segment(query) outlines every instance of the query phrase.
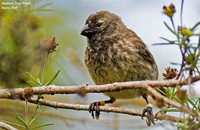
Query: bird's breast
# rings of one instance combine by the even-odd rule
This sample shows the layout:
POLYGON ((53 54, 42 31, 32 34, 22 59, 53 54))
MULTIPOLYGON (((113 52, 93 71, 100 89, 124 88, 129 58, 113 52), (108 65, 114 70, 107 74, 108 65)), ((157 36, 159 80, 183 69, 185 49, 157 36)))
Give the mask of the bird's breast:
MULTIPOLYGON (((94 49, 90 47, 87 47, 85 54, 85 63, 89 71, 92 78, 96 84, 104 84, 116 82, 121 82, 129 80, 134 79, 134 75, 128 77, 130 66, 133 66, 133 64, 136 60, 132 53, 134 53, 134 48, 133 46, 131 51, 130 48, 132 47, 126 47, 126 49, 123 48, 124 46, 120 44, 120 40, 119 43, 117 44, 112 44, 112 46, 105 46, 97 47, 94 49)), ((139 70, 133 69, 132 70, 133 72, 139 70)), ((106 44, 108 43, 103 43, 106 44)))

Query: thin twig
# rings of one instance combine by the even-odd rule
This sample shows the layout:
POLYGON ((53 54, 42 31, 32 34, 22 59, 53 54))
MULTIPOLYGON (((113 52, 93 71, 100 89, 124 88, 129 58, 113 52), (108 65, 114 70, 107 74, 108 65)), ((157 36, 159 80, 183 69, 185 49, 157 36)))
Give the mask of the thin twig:
POLYGON ((178 74, 176 78, 178 80, 180 77, 183 71, 183 69, 185 66, 185 62, 184 57, 185 59, 186 49, 183 53, 182 47, 180 45, 179 48, 181 53, 182 59, 182 61, 181 66, 178 74))
POLYGON ((46 69, 47 61, 49 53, 50 52, 46 52, 45 58, 44 59, 44 63, 42 69, 42 84, 44 84, 44 78, 46 69))
POLYGON ((6 123, 2 122, 0 122, 0 128, 1 128, 5 130, 19 130, 6 123))
POLYGON ((28 111, 28 101, 29 100, 25 99, 25 113, 24 111, 25 117, 24 115, 26 123, 28 123, 28 117, 29 119, 28 114, 29 114, 28 111))
POLYGON ((170 105, 179 109, 180 111, 188 113, 194 116, 198 116, 193 112, 193 110, 184 105, 182 105, 179 103, 175 101, 171 100, 157 92, 156 90, 148 86, 146 86, 147 91, 157 98, 160 99, 164 100, 162 101, 170 105))
MULTIPOLYGON (((67 109, 71 109, 80 111, 81 110, 85 111, 89 111, 89 105, 74 104, 62 103, 57 102, 53 101, 43 100, 45 99, 39 99, 39 100, 31 98, 30 100, 29 98, 29 102, 36 104, 38 104, 38 103, 42 105, 52 107, 57 109, 58 108, 67 109)), ((115 107, 104 106, 100 106, 100 111, 106 112, 110 112, 124 114, 135 116, 137 116, 141 117, 142 113, 141 111, 137 111, 132 109, 119 108, 115 107)), ((164 120, 175 122, 183 122, 184 120, 185 119, 174 116, 167 115, 159 113, 155 115, 154 116, 155 119, 164 120)))

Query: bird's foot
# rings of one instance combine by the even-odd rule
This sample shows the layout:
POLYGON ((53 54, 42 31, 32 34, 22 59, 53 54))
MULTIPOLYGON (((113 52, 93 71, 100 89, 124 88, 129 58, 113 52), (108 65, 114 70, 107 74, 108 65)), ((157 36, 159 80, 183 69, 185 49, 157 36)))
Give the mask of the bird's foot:
POLYGON ((154 124, 155 126, 154 119, 152 106, 153 105, 149 104, 147 106, 143 111, 141 116, 142 120, 145 115, 147 118, 146 122, 148 126, 151 126, 149 125, 154 124))
POLYGON ((100 109, 99 106, 104 106, 105 105, 105 101, 97 101, 99 102, 94 102, 89 105, 89 113, 91 113, 91 117, 92 115, 93 119, 97 119, 98 121, 100 113, 100 109))

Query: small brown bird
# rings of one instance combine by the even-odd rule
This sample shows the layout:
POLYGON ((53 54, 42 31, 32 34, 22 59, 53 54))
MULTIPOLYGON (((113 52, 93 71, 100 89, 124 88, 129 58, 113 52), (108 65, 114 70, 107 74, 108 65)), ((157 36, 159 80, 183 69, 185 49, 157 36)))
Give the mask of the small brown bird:
MULTIPOLYGON (((85 25, 82 31, 81 30, 81 35, 86 36, 88 41, 87 47, 85 53, 85 63, 92 78, 97 85, 112 83, 117 82, 133 81, 146 80, 156 80, 158 76, 158 71, 157 66, 154 59, 152 55, 144 43, 136 34, 136 33, 127 28, 118 16, 114 14, 107 11, 100 11, 90 15, 86 21, 85 25)), ((100 111, 99 110, 99 106, 103 105, 106 103, 113 103, 117 99, 128 99, 137 97, 142 96, 148 104, 147 92, 142 89, 134 89, 130 90, 123 90, 119 92, 110 92, 104 93, 111 98, 106 101, 101 101, 95 102, 90 104, 90 111, 94 119, 94 112, 97 119, 99 118, 100 111)), ((152 109, 149 105, 143 112, 143 114, 152 115, 152 109)))

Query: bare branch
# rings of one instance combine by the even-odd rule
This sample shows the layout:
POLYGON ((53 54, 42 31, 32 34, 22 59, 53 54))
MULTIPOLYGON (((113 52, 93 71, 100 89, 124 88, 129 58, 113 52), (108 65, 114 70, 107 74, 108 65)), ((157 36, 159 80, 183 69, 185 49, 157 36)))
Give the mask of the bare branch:
MULTIPOLYGON (((42 105, 52 107, 57 109, 58 108, 67 109, 71 109, 80 111, 81 110, 85 111, 89 111, 89 105, 74 104, 62 103, 57 102, 53 101, 43 100, 45 99, 39 99, 39 100, 31 98, 30 100, 29 98, 29 102, 36 104, 38 104, 38 103, 42 105)), ((137 116, 141 117, 142 113, 142 111, 138 111, 131 109, 120 108, 114 107, 104 106, 100 106, 100 111, 107 112, 119 113, 124 114, 135 116, 137 116)), ((159 112, 160 113, 158 113, 153 117, 156 119, 161 120, 165 120, 175 122, 183 122, 184 120, 185 119, 174 116, 167 115, 159 112)))
MULTIPOLYGON (((72 86, 58 86, 52 85, 48 86, 32 87, 23 88, 5 89, 0 89, 0 98, 9 99, 15 99, 23 97, 27 95, 35 95, 54 94, 77 94, 96 93, 111 92, 118 91, 126 89, 140 88, 147 89, 144 87, 149 86, 153 88, 168 87, 174 87, 182 85, 185 85, 189 83, 189 80, 187 79, 184 80, 177 80, 157 81, 136 81, 126 82, 116 83, 101 85, 90 85, 72 86)), ((192 78, 190 83, 200 80, 200 75, 197 76, 192 78)))
POLYGON ((17 129, 3 122, 0 122, 0 128, 1 128, 5 130, 17 130, 17 129))
MULTIPOLYGON (((161 99, 164 102, 172 106, 177 108, 182 112, 188 113, 189 114, 195 117, 198 117, 193 110, 186 106, 172 100, 171 100, 157 92, 154 88, 165 87, 174 87, 187 84, 200 80, 200 75, 189 79, 181 80, 155 81, 139 81, 125 82, 109 84, 101 85, 92 85, 70 86, 58 86, 52 85, 48 86, 32 87, 9 89, 0 89, 0 98, 11 99, 18 99, 16 98, 23 100, 28 99, 30 103, 31 102, 37 104, 38 102, 37 100, 34 100, 30 98, 32 95, 57 94, 77 94, 96 93, 111 92, 118 91, 126 89, 130 89, 139 88, 146 89, 149 93, 157 98, 161 99)), ((88 105, 69 104, 65 104, 56 102, 41 100, 40 98, 39 103, 40 103, 47 106, 58 108, 65 108, 77 110, 87 110, 88 112, 88 105)), ((141 113, 133 110, 109 107, 101 107, 100 109, 101 111, 110 112, 120 113, 132 115, 137 116, 141 116, 141 113)), ((159 115, 155 116, 156 119, 161 119, 178 121, 182 121, 182 119, 177 117, 172 118, 174 117, 164 115, 161 116, 159 115)))
POLYGON ((188 113, 194 116, 197 116, 192 109, 191 109, 184 105, 182 105, 179 103, 175 101, 171 100, 157 92, 156 90, 148 86, 146 88, 149 93, 150 93, 157 98, 161 99, 162 101, 163 99, 163 103, 164 102, 171 105, 172 106, 178 108, 180 111, 188 113))

